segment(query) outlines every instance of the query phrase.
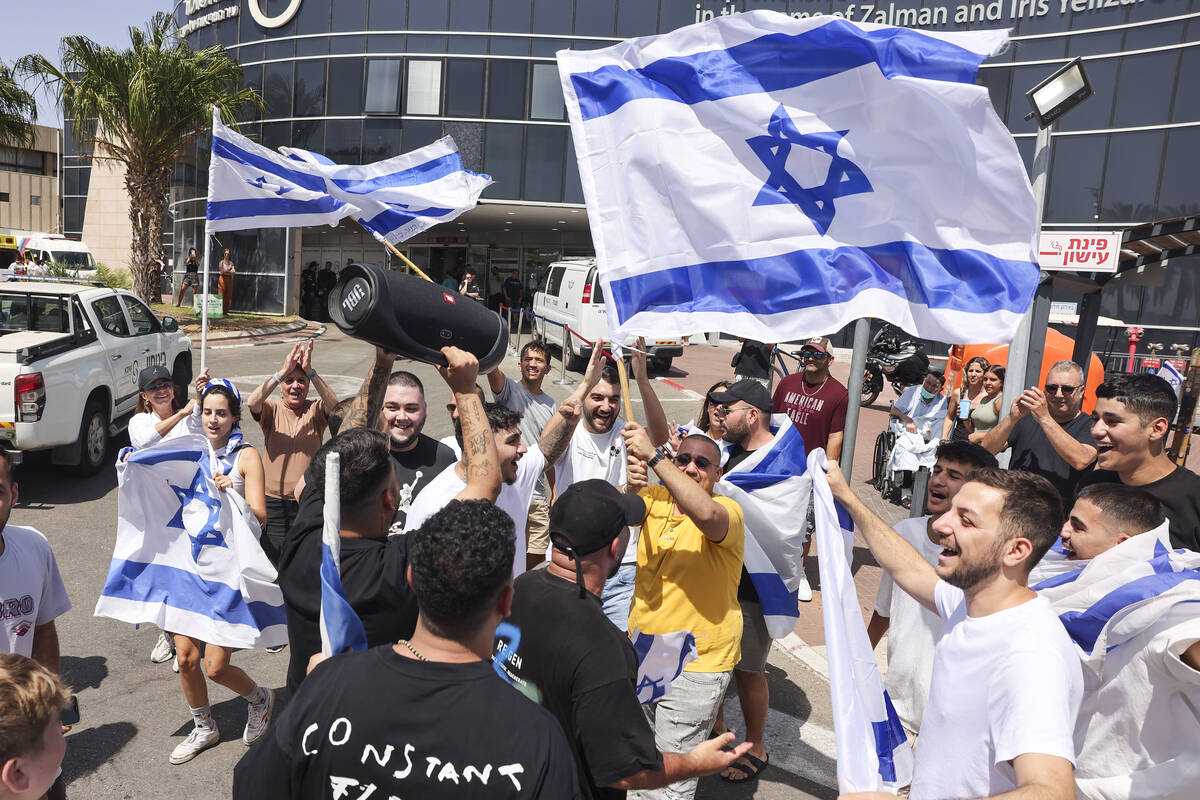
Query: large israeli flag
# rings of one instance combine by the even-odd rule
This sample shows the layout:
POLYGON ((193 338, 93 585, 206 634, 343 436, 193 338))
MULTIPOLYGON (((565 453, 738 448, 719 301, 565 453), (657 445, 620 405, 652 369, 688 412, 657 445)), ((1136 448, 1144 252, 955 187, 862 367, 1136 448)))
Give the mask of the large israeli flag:
POLYGON ((636 691, 640 704, 647 705, 665 696, 674 680, 678 678, 688 663, 698 657, 694 636, 688 631, 680 631, 662 634, 648 634, 635 629, 630 635, 639 663, 636 691))
POLYGON ((772 415, 771 426, 774 436, 770 444, 760 448, 722 476, 714 491, 737 501, 743 511, 746 535, 743 562, 759 598, 770 636, 779 640, 793 631, 799 616, 798 588, 802 572, 801 563, 807 513, 812 482, 808 474, 803 438, 786 415, 772 415))
POLYGON ((912 781, 914 757, 902 726, 884 686, 868 638, 850 567, 853 544, 852 521, 846 511, 835 504, 825 473, 827 462, 825 450, 819 449, 809 454, 808 463, 812 484, 816 542, 818 547, 822 606, 836 738, 838 784, 840 793, 898 790, 912 781))
POLYGON ((235 648, 259 648, 280 645, 288 642, 282 594, 275 582, 276 572, 259 546, 259 524, 243 499, 234 490, 220 491, 213 482, 214 463, 206 437, 189 433, 131 453, 126 460, 118 462, 118 507, 117 536, 109 571, 94 613, 132 623, 153 623, 164 630, 191 636, 208 643, 235 648))
POLYGON ((862 24, 832 17, 796 19, 771 11, 751 11, 596 50, 558 52, 558 62, 602 281, 615 334, 661 336, 719 330, 763 341, 785 341, 828 333, 861 316, 881 317, 917 335, 957 343, 1008 341, 1031 301, 1039 274, 1035 253, 1035 201, 1014 141, 991 106, 986 88, 973 84, 978 64, 1005 45, 1007 31, 944 33, 862 24))
POLYGON ((326 179, 326 188, 330 195, 354 207, 353 216, 380 241, 397 244, 437 224, 450 221, 475 206, 481 193, 492 181, 490 177, 467 170, 452 138, 445 137, 428 146, 372 164, 360 166, 342 166, 333 164, 326 156, 297 148, 280 148, 288 157, 310 165, 326 179))

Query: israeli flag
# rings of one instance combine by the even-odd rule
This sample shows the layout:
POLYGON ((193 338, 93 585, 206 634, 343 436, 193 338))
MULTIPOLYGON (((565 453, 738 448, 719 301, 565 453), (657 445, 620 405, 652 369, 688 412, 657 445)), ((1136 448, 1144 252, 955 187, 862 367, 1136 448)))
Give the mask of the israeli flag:
POLYGON ((214 108, 212 152, 210 160, 206 226, 211 231, 239 230, 274 227, 333 226, 356 210, 344 201, 329 195, 323 175, 313 173, 310 168, 250 140, 225 126, 214 108))
POLYGON ((914 758, 902 726, 884 686, 869 642, 850 567, 853 544, 852 522, 847 512, 835 503, 825 475, 827 460, 823 449, 809 453, 808 464, 812 480, 816 536, 819 559, 823 619, 826 641, 836 741, 839 792, 896 791, 912 781, 914 758))
POLYGON ((857 23, 829 16, 799 19, 763 10, 724 16, 657 36, 632 39, 604 49, 558 52, 558 63, 613 335, 664 337, 718 330, 763 341, 789 341, 826 333, 864 315, 885 319, 918 336, 964 343, 1008 341, 1031 302, 1039 274, 1035 251, 1037 209, 1015 142, 992 108, 986 88, 973 84, 978 65, 1006 44, 1007 31, 947 33, 857 23))
POLYGON ((648 634, 635 630, 630 634, 639 662, 636 690, 639 702, 644 705, 654 702, 666 694, 671 684, 682 672, 687 664, 698 657, 693 634, 687 631, 682 631, 663 634, 648 634))
POLYGON ((221 492, 212 481, 215 468, 207 438, 193 433, 163 441, 131 454, 118 464, 118 514, 116 543, 106 580, 94 613, 132 623, 152 623, 165 630, 190 636, 205 642, 232 648, 260 648, 286 644, 287 636, 282 594, 275 582, 277 574, 259 545, 259 523, 243 499, 231 489, 221 492))
POLYGON ((467 170, 452 138, 445 137, 428 146, 372 164, 360 166, 339 166, 323 155, 296 148, 279 148, 288 157, 309 165, 326 180, 326 189, 330 195, 354 207, 353 217, 381 242, 399 243, 437 224, 450 221, 476 205, 481 193, 492 181, 490 177, 467 170))
POLYGON ((760 448, 723 475, 715 488, 715 492, 737 501, 743 511, 746 535, 743 562, 759 598, 768 631, 772 638, 780 639, 792 632, 799 616, 798 586, 802 575, 801 558, 812 481, 808 475, 803 439, 786 415, 772 415, 771 426, 774 436, 770 444, 760 448))
POLYGON ((319 622, 322 645, 322 653, 328 656, 350 651, 360 652, 366 650, 368 646, 364 626, 346 597, 344 588, 340 578, 340 535, 335 527, 331 536, 328 530, 323 531, 322 544, 322 561, 320 569, 321 599, 319 622))

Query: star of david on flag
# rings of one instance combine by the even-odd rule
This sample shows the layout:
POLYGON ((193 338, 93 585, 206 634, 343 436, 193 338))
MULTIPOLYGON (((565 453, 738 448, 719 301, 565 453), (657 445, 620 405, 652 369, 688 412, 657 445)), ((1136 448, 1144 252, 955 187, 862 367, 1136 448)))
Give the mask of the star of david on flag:
POLYGON ((798 19, 760 10, 718 18, 657 36, 629 40, 605 49, 558 52, 559 69, 611 326, 618 342, 638 335, 677 336, 717 330, 762 341, 787 341, 832 333, 860 316, 883 318, 916 335, 954 343, 1008 341, 1031 302, 1040 275, 1035 256, 1036 208, 1021 156, 975 76, 980 63, 1006 44, 1007 31, 951 33, 910 30, 825 17, 798 19))
POLYGON ((106 581, 94 613, 132 623, 154 623, 163 629, 227 647, 244 648, 267 647, 287 643, 286 623, 281 592, 275 582, 277 575, 259 545, 260 525, 243 498, 231 489, 223 492, 213 483, 214 461, 206 437, 191 434, 163 441, 118 460, 118 513, 116 541, 106 581))

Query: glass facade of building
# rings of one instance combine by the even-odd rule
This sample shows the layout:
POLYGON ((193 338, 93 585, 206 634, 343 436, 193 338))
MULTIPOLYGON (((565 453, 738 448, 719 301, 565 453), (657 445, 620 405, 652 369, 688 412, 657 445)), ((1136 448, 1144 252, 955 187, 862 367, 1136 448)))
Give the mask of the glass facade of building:
MULTIPOLYGON (((439 238, 463 249, 458 262, 514 258, 524 274, 544 259, 591 250, 585 227, 556 229, 542 220, 581 209, 583 200, 554 57, 560 48, 593 49, 633 36, 666 32, 711 16, 762 8, 803 16, 823 14, 937 30, 1013 27, 1014 43, 982 67, 979 77, 1029 165, 1036 131, 1024 93, 1075 55, 1083 57, 1096 94, 1062 119, 1055 137, 1045 218, 1047 227, 1113 229, 1200 212, 1200 31, 1200 0, 996 0, 978 3, 905 0, 868 4, 829 0, 301 0, 294 14, 278 28, 260 26, 250 6, 268 17, 284 14, 290 0, 234 0, 209 4, 189 17, 183 4, 176 11, 181 25, 229 4, 239 13, 192 31, 187 40, 193 48, 221 44, 243 66, 246 83, 261 90, 267 110, 242 120, 241 131, 268 146, 290 145, 318 151, 341 163, 366 163, 417 148, 448 134, 454 137, 468 167, 494 177, 483 200, 513 208, 517 223, 533 208, 557 209, 518 229, 465 216, 465 225, 443 226, 409 243, 414 260, 437 266, 439 238)), ((1196 258, 1171 263, 1162 285, 1106 288, 1102 313, 1122 320, 1194 328, 1200 326, 1196 258)), ((207 140, 179 164, 172 203, 177 251, 192 245, 203 219, 207 140)), ((234 240, 258 254, 267 283, 299 268, 292 262, 317 232, 306 228, 298 248, 283 234, 250 232, 234 240)))

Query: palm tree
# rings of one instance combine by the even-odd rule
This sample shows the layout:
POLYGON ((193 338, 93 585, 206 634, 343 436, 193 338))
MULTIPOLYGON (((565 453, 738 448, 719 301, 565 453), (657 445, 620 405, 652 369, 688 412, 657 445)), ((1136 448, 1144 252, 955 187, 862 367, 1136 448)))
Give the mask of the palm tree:
POLYGON ((19 74, 37 78, 57 96, 77 133, 92 130, 93 159, 112 159, 125 165, 125 187, 130 199, 129 214, 132 226, 131 264, 134 292, 147 303, 157 295, 152 255, 161 251, 163 221, 168 192, 177 159, 210 124, 213 105, 219 109, 224 119, 232 119, 247 102, 261 108, 261 98, 253 89, 242 87, 242 70, 218 44, 198 51, 186 46, 173 18, 165 13, 157 13, 144 28, 130 27, 130 48, 119 51, 96 43, 84 35, 63 37, 61 68, 39 54, 23 56, 15 65, 19 74))
POLYGON ((8 66, 0 62, 0 143, 19 146, 33 144, 34 130, 32 123, 36 120, 37 107, 33 97, 16 83, 8 66))

